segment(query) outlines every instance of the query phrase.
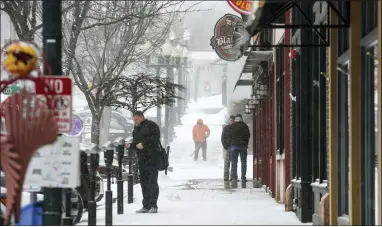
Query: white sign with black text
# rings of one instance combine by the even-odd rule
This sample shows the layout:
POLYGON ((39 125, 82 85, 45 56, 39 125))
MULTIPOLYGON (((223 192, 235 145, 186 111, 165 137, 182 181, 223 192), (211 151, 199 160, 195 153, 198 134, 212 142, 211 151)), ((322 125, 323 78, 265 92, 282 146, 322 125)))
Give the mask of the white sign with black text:
POLYGON ((27 171, 23 189, 26 191, 33 191, 37 188, 42 187, 74 188, 80 185, 80 150, 79 148, 80 142, 78 137, 71 137, 59 136, 56 142, 52 145, 48 145, 41 148, 36 152, 30 163, 27 171))

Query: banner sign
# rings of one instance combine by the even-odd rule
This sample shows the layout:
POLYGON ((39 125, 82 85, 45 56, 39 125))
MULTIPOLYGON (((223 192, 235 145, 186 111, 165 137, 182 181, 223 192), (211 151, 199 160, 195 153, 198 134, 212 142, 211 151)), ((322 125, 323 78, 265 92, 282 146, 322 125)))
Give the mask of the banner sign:
POLYGON ((233 10, 234 10, 238 13, 246 15, 253 15, 258 8, 262 8, 265 2, 264 0, 260 1, 262 0, 227 0, 228 3, 233 10))
POLYGON ((253 9, 254 1, 250 0, 227 0, 227 1, 231 8, 237 12, 238 13, 242 14, 249 15, 252 13, 253 9))

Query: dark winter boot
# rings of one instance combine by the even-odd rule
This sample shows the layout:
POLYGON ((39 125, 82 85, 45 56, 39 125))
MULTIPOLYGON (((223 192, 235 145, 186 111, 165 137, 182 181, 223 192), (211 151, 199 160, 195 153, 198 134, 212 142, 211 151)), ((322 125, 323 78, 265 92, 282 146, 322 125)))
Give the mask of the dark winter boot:
POLYGON ((146 208, 141 208, 141 209, 136 211, 136 213, 149 213, 150 210, 146 208))

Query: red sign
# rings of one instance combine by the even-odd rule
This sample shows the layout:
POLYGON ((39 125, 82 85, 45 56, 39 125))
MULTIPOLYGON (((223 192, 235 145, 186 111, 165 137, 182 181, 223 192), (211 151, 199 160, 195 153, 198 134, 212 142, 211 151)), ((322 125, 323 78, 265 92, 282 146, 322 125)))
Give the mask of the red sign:
POLYGON ((59 128, 59 133, 62 133, 71 131, 72 125, 72 82, 71 78, 67 77, 49 76, 45 76, 47 77, 43 77, 44 83, 36 83, 35 92, 36 90, 36 98, 39 98, 41 100, 46 101, 46 94, 49 94, 49 90, 54 92, 53 104, 55 117, 59 128))
POLYGON ((231 7, 233 9, 238 13, 248 15, 252 14, 253 4, 254 6, 254 1, 250 0, 227 0, 228 3, 231 7))
POLYGON ((265 3, 265 0, 227 0, 228 3, 231 7, 233 9, 238 13, 248 15, 254 14, 256 10, 263 7, 265 3))

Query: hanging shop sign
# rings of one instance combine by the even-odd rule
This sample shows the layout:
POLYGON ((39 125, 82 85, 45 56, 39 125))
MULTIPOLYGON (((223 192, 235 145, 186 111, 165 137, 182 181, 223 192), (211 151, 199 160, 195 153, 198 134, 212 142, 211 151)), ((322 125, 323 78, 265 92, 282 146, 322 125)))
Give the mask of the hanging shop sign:
POLYGON ((215 25, 214 32, 214 36, 210 39, 212 47, 220 58, 227 61, 235 61, 242 57, 244 53, 243 47, 243 42, 246 43, 249 41, 249 35, 245 28, 245 25, 240 17, 230 14, 226 14, 218 20, 215 25))

